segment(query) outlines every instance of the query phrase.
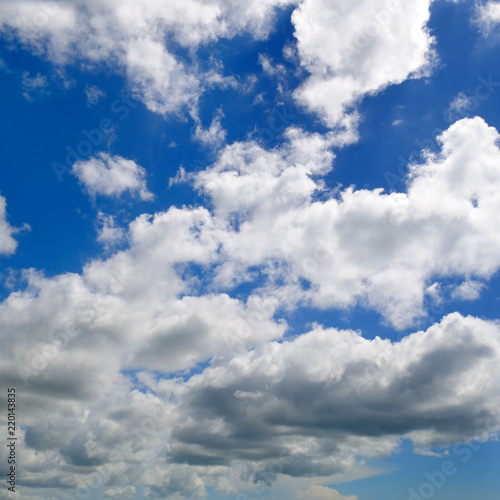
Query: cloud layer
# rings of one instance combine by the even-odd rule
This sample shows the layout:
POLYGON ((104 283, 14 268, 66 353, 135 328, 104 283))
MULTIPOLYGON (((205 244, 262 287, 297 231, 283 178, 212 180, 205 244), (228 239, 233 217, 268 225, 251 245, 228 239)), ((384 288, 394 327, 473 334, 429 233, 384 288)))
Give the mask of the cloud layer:
POLYGON ((497 131, 477 117, 456 122, 440 138, 442 149, 411 168, 407 193, 347 189, 329 193, 320 180, 334 161, 328 137, 289 129, 285 145, 268 152, 252 141, 226 146, 213 166, 186 178, 209 196, 212 209, 189 207, 138 217, 127 229, 128 246, 106 258, 90 261, 82 273, 46 277, 32 270, 25 272, 26 290, 13 293, 0 305, 0 324, 11 340, 2 352, 1 377, 9 385, 23 387, 25 467, 24 487, 76 489, 94 473, 109 487, 108 496, 131 484, 143 484, 149 497, 203 496, 207 485, 227 494, 273 484, 278 475, 327 477, 359 465, 357 457, 383 457, 397 450, 401 438, 411 439, 420 449, 491 437, 500 425, 498 386, 494 374, 500 358, 500 330, 497 323, 454 313, 427 329, 395 342, 363 339, 360 333, 317 326, 294 338, 287 329, 286 310, 305 302, 321 307, 342 308, 359 304, 376 309, 397 327, 406 327, 425 312, 423 297, 432 282, 432 295, 440 294, 439 279, 459 275, 464 283, 450 292, 460 299, 475 298, 481 291, 481 283, 499 268, 498 213, 499 156, 497 131), (245 299, 227 293, 243 281, 252 289, 245 299))
MULTIPOLYGON (((10 0, 0 3, 0 25, 4 38, 51 62, 60 73, 73 65, 94 71, 102 69, 124 76, 128 90, 152 112, 165 117, 191 115, 192 137, 212 155, 199 171, 182 166, 168 187, 185 183, 197 193, 194 203, 141 214, 122 228, 118 214, 96 214, 97 241, 107 250, 84 264, 82 271, 48 276, 36 269, 23 270, 11 294, 0 305, 0 378, 22 392, 22 426, 19 430, 23 475, 19 482, 27 494, 84 498, 100 487, 105 498, 204 498, 209 488, 224 496, 271 486, 281 479, 309 481, 296 498, 357 499, 321 485, 334 475, 360 469, 367 459, 386 457, 398 451, 403 439, 411 440, 418 454, 435 456, 458 443, 494 439, 500 428, 500 390, 496 374, 500 359, 500 322, 452 312, 425 329, 419 325, 434 304, 477 300, 500 267, 500 134, 480 117, 459 119, 438 137, 438 152, 426 151, 410 166, 404 193, 327 184, 326 177, 335 169, 336 149, 356 140, 362 99, 407 80, 429 74, 436 60, 435 41, 427 27, 431 0, 354 0, 346 3, 327 0, 188 0, 39 2, 10 0), (205 129, 198 112, 202 94, 217 85, 240 89, 241 75, 228 75, 214 55, 209 67, 197 53, 236 36, 255 41, 267 38, 279 13, 290 12, 294 38, 286 43, 283 65, 263 53, 257 58, 267 76, 278 80, 278 94, 318 117, 318 134, 290 125, 269 149, 250 135, 229 144, 223 107, 211 111, 205 129), (400 332, 413 331, 398 341, 364 338, 361 332, 313 323, 300 328, 288 324, 297 308, 345 312, 363 309, 377 313, 380 321, 400 332), (295 64, 296 90, 286 91, 287 63, 295 64)), ((145 168, 129 157, 99 152, 72 165, 72 173, 96 204, 99 197, 153 199, 145 168)), ((11 255, 16 251, 15 230, 7 221, 5 197, 0 196, 0 254, 11 255)), ((36 72, 21 75, 27 100, 47 92, 47 77, 36 72)), ((495 23, 497 2, 479 7, 484 27, 495 23)), ((451 103, 449 113, 463 116, 468 101, 461 92, 451 103)), ((104 91, 86 85, 87 106, 97 105, 104 91)), ((0 448, 0 473, 6 474, 6 447, 0 448)))

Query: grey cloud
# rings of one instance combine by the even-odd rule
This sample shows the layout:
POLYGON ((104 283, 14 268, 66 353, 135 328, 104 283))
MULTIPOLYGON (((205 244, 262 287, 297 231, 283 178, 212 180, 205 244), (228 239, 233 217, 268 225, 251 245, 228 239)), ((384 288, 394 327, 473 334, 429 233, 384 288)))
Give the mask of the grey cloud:
POLYGON ((431 432, 433 444, 445 445, 472 438, 477 431, 492 423, 500 429, 500 419, 496 409, 500 396, 491 371, 500 357, 500 331, 497 325, 455 314, 447 317, 426 332, 416 333, 398 343, 387 346, 390 361, 377 372, 366 388, 355 390, 352 375, 370 367, 380 352, 380 343, 362 340, 351 332, 327 331, 318 330, 260 353, 252 352, 224 369, 208 369, 204 377, 194 377, 186 384, 188 388, 181 403, 181 418, 172 431, 172 450, 177 461, 217 463, 217 457, 261 461, 279 458, 282 451, 295 452, 289 443, 294 435, 300 443, 314 443, 314 453, 309 454, 295 450, 297 462, 284 468, 282 473, 306 475, 313 471, 318 475, 340 470, 346 457, 359 451, 356 446, 366 446, 365 453, 376 450, 379 442, 388 439, 394 443, 383 449, 393 450, 399 438, 416 436, 420 432, 431 432), (309 343, 322 351, 323 357, 316 360, 322 366, 316 375, 311 374, 311 361, 298 360, 299 353, 306 354, 309 343), (476 391, 476 375, 480 371, 487 379, 487 390, 476 391), (262 398, 241 398, 234 395, 238 391, 260 391, 262 398), (215 421, 224 421, 221 431, 214 431, 215 421), (461 394, 462 387, 469 385, 471 390, 461 394), (212 375, 217 382, 211 383, 212 375))

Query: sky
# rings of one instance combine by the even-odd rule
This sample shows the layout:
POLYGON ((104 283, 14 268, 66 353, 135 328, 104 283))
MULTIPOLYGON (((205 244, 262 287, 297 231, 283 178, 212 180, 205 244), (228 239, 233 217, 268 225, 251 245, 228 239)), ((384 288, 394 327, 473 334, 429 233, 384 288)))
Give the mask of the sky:
MULTIPOLYGON (((0 499, 39 500, 164 499, 265 500, 498 500, 500 322, 497 314, 500 297, 500 2, 491 0, 82 0, 3 0, 0 4, 0 360, 1 440, 8 443, 8 389, 16 391, 15 489, 2 480, 0 499)), ((10 448, 0 446, 0 473, 8 478, 10 448)))

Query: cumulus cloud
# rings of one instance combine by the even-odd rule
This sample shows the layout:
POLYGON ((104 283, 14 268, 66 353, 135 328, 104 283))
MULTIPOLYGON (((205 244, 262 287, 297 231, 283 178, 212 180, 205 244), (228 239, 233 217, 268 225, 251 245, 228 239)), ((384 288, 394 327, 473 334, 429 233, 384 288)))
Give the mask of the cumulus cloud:
MULTIPOLYGON (((267 464, 281 464, 279 472, 293 476, 330 475, 352 466, 358 456, 384 456, 397 450, 401 436, 412 439, 417 446, 449 445, 482 437, 483 441, 492 437, 500 427, 498 407, 499 392, 495 382, 494 369, 500 355, 500 332, 498 324, 454 313, 424 332, 415 333, 396 343, 381 339, 365 340, 356 332, 318 328, 291 341, 273 343, 233 359, 227 365, 211 367, 179 387, 181 416, 172 429, 171 452, 174 462, 213 465, 227 464, 234 460, 250 460, 256 462, 254 477, 257 482, 273 482, 277 471, 267 464), (251 398, 236 397, 237 389, 261 395, 251 398), (368 376, 362 385, 358 380, 368 376)), ((162 390, 162 381, 152 387, 158 391, 162 390)), ((171 384, 166 384, 166 391, 172 390, 171 384)))
MULTIPOLYGON (((149 110, 165 116, 188 110, 195 121, 194 139, 219 149, 212 164, 193 174, 182 167, 169 185, 188 182, 208 199, 208 207, 174 207, 152 214, 141 214, 125 228, 111 215, 97 214, 97 240, 114 253, 88 261, 81 272, 47 276, 33 269, 23 272, 24 286, 0 303, 0 375, 7 385, 22 388, 23 417, 18 439, 23 451, 23 489, 36 496, 41 489, 78 496, 97 483, 107 498, 125 498, 141 492, 146 498, 203 498, 209 488, 227 496, 272 485, 280 474, 303 479, 300 497, 356 500, 324 486, 332 475, 356 469, 366 458, 387 456, 399 449, 402 438, 412 440, 416 453, 432 455, 436 446, 448 449, 466 441, 492 439, 500 428, 500 397, 496 369, 500 361, 500 323, 454 313, 398 341, 363 338, 362 333, 315 324, 300 332, 288 328, 289 313, 298 306, 344 310, 358 306, 376 311, 395 328, 407 329, 426 315, 426 299, 474 300, 500 267, 500 153, 498 132, 479 118, 460 120, 439 136, 439 152, 424 152, 422 161, 410 166, 406 192, 385 193, 383 189, 329 188, 324 180, 334 167, 333 148, 356 139, 357 105, 364 96, 428 72, 433 60, 433 40, 426 28, 430 0, 333 2, 324 0, 204 0, 132 2, 116 0, 42 3, 28 0, 0 3, 0 25, 10 38, 61 67, 77 62, 92 69, 104 65, 126 77, 129 89, 149 110), (219 67, 205 73, 196 62, 196 48, 240 33, 261 40, 269 34, 278 8, 296 6, 292 17, 297 44, 286 46, 285 55, 309 72, 294 98, 335 130, 322 134, 287 128, 282 143, 270 150, 251 140, 227 144, 220 110, 206 129, 197 116, 198 98, 211 85, 237 86, 219 67)), ((73 165, 73 173, 91 196, 119 197, 126 193, 151 201, 144 169, 132 160, 103 153, 73 165)), ((0 196, 0 253, 12 254, 17 246, 5 215, 5 199, 0 196)), ((280 80, 285 70, 262 54, 259 59, 264 72, 280 80)), ((99 90, 87 87, 89 105, 100 99, 99 90)), ((4 475, 6 447, 0 449, 0 472, 4 475)), ((465 110, 464 102, 453 103, 456 113, 465 110)))
MULTIPOLYGON (((453 313, 424 332, 417 332, 399 342, 365 339, 357 332, 318 327, 294 339, 271 342, 281 337, 282 326, 261 315, 263 309, 269 319, 275 311, 258 303, 245 307, 233 298, 166 299, 166 282, 149 296, 140 289, 140 276, 109 276, 118 262, 112 259, 90 265, 83 278, 67 274, 51 280, 33 274, 28 291, 11 295, 0 307, 1 330, 11 332, 13 341, 2 355, 2 378, 9 384, 23 388, 23 464, 27 485, 74 489, 91 474, 118 491, 130 484, 142 484, 153 499, 178 494, 203 496, 205 487, 216 485, 234 471, 246 488, 274 482, 278 473, 301 477, 326 476, 354 467, 358 457, 381 457, 397 450, 400 437, 412 439, 418 447, 448 446, 473 439, 487 440, 500 428, 499 393, 494 370, 500 360, 500 329, 496 323, 453 313), (243 348, 221 357, 225 324, 230 337, 237 337, 239 316, 246 320, 243 348), (211 363, 189 378, 168 374, 207 356, 214 356, 211 363), (192 342, 201 349, 196 357, 192 346, 184 357, 178 358, 192 342), (93 265, 103 283, 95 281, 93 265), (257 341, 263 330, 268 338, 257 341), (99 288, 106 283, 107 295, 99 288), (64 465, 64 477, 58 473, 64 465)), ((143 286, 153 283, 145 276, 143 286)))
POLYGON ((145 201, 153 199, 153 195, 146 187, 146 170, 131 160, 128 160, 120 156, 111 156, 105 153, 101 153, 96 156, 88 160, 76 162, 72 168, 72 172, 78 179, 91 196, 101 195, 105 196, 118 197, 127 191, 145 201))
POLYGON ((433 41, 426 27, 429 16, 430 0, 393 1, 379 0, 358 0, 345 3, 326 0, 304 0, 294 12, 292 17, 301 65, 310 73, 309 77, 295 92, 296 99, 309 110, 318 113, 329 126, 352 130, 352 141, 356 137, 355 128, 358 118, 355 106, 363 96, 375 93, 392 84, 398 84, 410 77, 418 77, 428 72, 434 58, 433 41))
POLYGON ((203 496, 206 487, 232 492, 227 482, 234 476, 238 487, 249 489, 272 484, 280 473, 298 477, 328 477, 356 466, 359 457, 384 457, 396 451, 402 437, 425 449, 490 437, 499 427, 499 392, 494 373, 500 357, 500 329, 497 323, 452 313, 426 330, 397 341, 365 339, 357 332, 315 326, 300 336, 287 337, 286 310, 301 302, 335 309, 358 303, 378 310, 397 327, 406 326, 423 313, 422 294, 439 292, 439 279, 464 275, 464 281, 487 280, 500 266, 497 234, 499 165, 498 133, 479 118, 457 121, 440 138, 442 149, 411 168, 407 193, 384 194, 382 190, 328 190, 321 179, 333 168, 330 137, 288 129, 284 145, 267 151, 253 141, 225 146, 212 166, 205 171, 181 175, 177 181, 190 181, 210 197, 210 209, 185 207, 136 218, 126 230, 127 246, 110 256, 88 262, 81 274, 70 273, 49 277, 33 270, 25 272, 26 287, 0 303, 0 331, 11 339, 2 352, 1 375, 7 385, 23 387, 25 474, 28 487, 75 488, 93 472, 111 489, 142 484, 150 497, 203 496), (227 293, 244 281, 251 290, 245 297, 232 297, 227 293))
POLYGON ((489 279, 499 268, 500 242, 494 223, 499 213, 496 193, 500 186, 498 132, 479 118, 458 121, 439 137, 441 152, 427 156, 425 162, 411 166, 407 193, 384 193, 382 189, 371 190, 348 188, 330 196, 322 190, 321 178, 331 167, 332 158, 327 137, 308 135, 292 129, 287 132, 290 141, 279 150, 266 151, 253 143, 236 143, 225 148, 214 166, 195 175, 195 186, 210 196, 216 217, 227 221, 234 229, 223 235, 222 247, 225 260, 218 270, 218 280, 225 285, 246 280, 249 267, 259 266, 269 285, 280 276, 293 288, 303 279, 312 285, 299 294, 301 299, 323 308, 346 308, 358 304, 377 310, 396 328, 405 328, 425 315, 424 302, 426 291, 438 276, 489 279))
MULTIPOLYGON (((297 6, 292 16, 297 44, 298 63, 311 75, 295 92, 296 100, 307 109, 318 114, 329 126, 345 132, 343 143, 356 141, 358 116, 356 105, 363 96, 375 93, 390 85, 398 84, 407 79, 427 74, 434 58, 433 41, 427 30, 430 0, 405 2, 398 0, 357 1, 344 5, 324 0, 254 0, 250 2, 211 0, 191 0, 180 3, 158 0, 144 4, 111 0, 97 3, 91 0, 42 6, 33 0, 18 2, 8 0, 0 5, 0 26, 11 29, 13 34, 26 48, 49 59, 60 66, 80 59, 87 65, 107 64, 116 72, 126 75, 130 89, 151 111, 165 115, 177 114, 187 110, 195 116, 199 98, 206 88, 216 85, 227 86, 228 78, 222 76, 223 68, 202 71, 193 55, 200 45, 241 34, 248 34, 257 39, 265 38, 272 28, 277 10, 289 6, 297 6), (175 53, 173 45, 164 43, 169 39, 190 51, 191 57, 183 58, 175 53)), ((265 72, 282 78, 284 67, 273 64, 264 54, 259 60, 265 72)))

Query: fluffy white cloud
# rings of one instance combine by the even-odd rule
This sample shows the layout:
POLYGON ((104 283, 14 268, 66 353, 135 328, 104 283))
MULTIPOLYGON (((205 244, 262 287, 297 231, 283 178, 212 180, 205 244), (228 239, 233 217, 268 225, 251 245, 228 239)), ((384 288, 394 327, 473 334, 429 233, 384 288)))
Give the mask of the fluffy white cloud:
POLYGON ((432 49, 433 41, 426 28, 429 17, 430 0, 359 0, 347 2, 334 2, 327 0, 305 0, 294 12, 292 17, 301 65, 310 73, 310 77, 295 93, 298 102, 321 116, 328 125, 353 129, 358 119, 355 106, 362 96, 374 93, 392 84, 398 84, 410 77, 416 77, 427 72, 434 56, 432 49))
POLYGON ((72 168, 72 172, 79 180, 91 196, 101 195, 118 197, 127 191, 132 194, 139 196, 143 200, 151 200, 153 195, 146 187, 146 170, 132 161, 119 156, 111 156, 105 153, 101 153, 96 156, 84 161, 79 161, 74 164, 72 168))
POLYGON ((331 168, 332 155, 328 151, 329 142, 325 137, 304 135, 293 129, 288 131, 289 143, 280 150, 266 151, 252 143, 239 143, 226 147, 213 167, 195 175, 195 185, 211 196, 215 216, 226 221, 234 229, 223 234, 224 263, 218 268, 218 280, 225 285, 250 279, 247 272, 250 267, 260 266, 270 285, 279 277, 295 288, 303 278, 312 285, 300 295, 317 306, 342 308, 360 304, 376 309, 397 328, 404 328, 426 313, 423 306, 427 288, 440 276, 489 279, 500 267, 500 238, 495 229, 499 215, 498 191, 500 184, 498 132, 479 118, 461 120, 450 127, 439 139, 443 149, 437 155, 428 154, 424 163, 412 165, 407 193, 384 193, 382 189, 368 190, 347 189, 330 196, 324 192, 319 177, 331 168))
MULTIPOLYGON (((167 0, 155 0, 147 3, 85 0, 69 3, 7 0, 0 5, 0 27, 13 30, 13 34, 29 49, 59 64, 81 60, 90 65, 105 63, 126 76, 133 92, 151 111, 163 114, 174 114, 187 109, 195 116, 198 100, 205 88, 225 82, 219 71, 204 72, 198 67, 195 50, 201 45, 246 32, 256 38, 265 38, 272 28, 276 10, 291 5, 298 5, 292 16, 300 64, 311 75, 295 92, 296 99, 308 109, 317 113, 331 126, 346 131, 343 143, 355 140, 358 117, 355 106, 362 97, 427 72, 434 57, 432 48, 433 40, 426 29, 430 0, 403 2, 399 0, 358 0, 347 4, 322 0, 254 0, 250 2, 211 0, 187 0, 180 3, 167 0), (184 60, 175 53, 175 44, 191 49, 190 56, 184 60)), ((283 71, 281 66, 273 67, 263 55, 260 60, 266 72, 283 71)))
MULTIPOLYGON (((69 274, 48 278, 33 272, 26 272, 27 287, 25 292, 14 293, 0 305, 0 322, 3 334, 15 340, 0 356, 1 381, 23 392, 23 426, 27 427, 23 439, 24 488, 49 488, 70 493, 90 481, 108 485, 147 484, 152 496, 203 490, 203 485, 197 474, 188 467, 168 467, 165 462, 174 406, 161 398, 133 390, 133 373, 137 373, 135 385, 141 386, 155 378, 154 370, 164 374, 193 368, 200 362, 215 359, 221 362, 256 345, 281 337, 287 325, 273 321, 274 305, 256 296, 249 298, 245 303, 222 294, 209 294, 199 297, 188 295, 189 289, 198 286, 179 265, 182 261, 206 262, 202 251, 208 245, 181 211, 152 220, 142 219, 134 225, 131 248, 108 259, 89 263, 82 276, 69 274)), ((204 213, 195 213, 201 223, 204 213)))
POLYGON ((141 99, 151 111, 163 114, 177 112, 182 104, 194 105, 200 92, 199 83, 196 77, 188 74, 183 64, 165 49, 162 43, 151 38, 145 37, 143 39, 131 41, 127 49, 126 62, 127 74, 133 94, 141 99))
POLYGON ((321 179, 332 168, 331 138, 290 129, 284 145, 267 152, 254 142, 226 145, 213 167, 188 177, 211 197, 212 209, 183 207, 139 217, 127 228, 128 246, 111 256, 89 262, 81 274, 65 274, 48 278, 33 271, 26 272, 27 287, 0 303, 0 332, 11 340, 1 354, 0 375, 6 384, 23 388, 26 487, 75 490, 94 472, 111 489, 142 484, 149 497, 202 496, 207 486, 232 493, 231 482, 247 489, 273 483, 278 472, 297 477, 328 477, 357 465, 357 457, 385 456, 397 450, 401 436, 413 440, 418 449, 487 437, 498 428, 500 395, 494 374, 500 358, 499 324, 453 313, 428 329, 394 343, 378 338, 368 341, 356 332, 317 327, 295 338, 286 338, 285 309, 303 301, 331 308, 361 303, 377 309, 397 326, 407 325, 423 311, 423 293, 438 295, 440 278, 463 276, 465 283, 487 278, 500 267, 498 225, 499 160, 498 133, 478 118, 456 122, 441 136, 442 150, 412 168, 407 193, 384 194, 381 190, 326 190, 321 179), (243 280, 252 289, 243 300, 224 293, 243 280))

